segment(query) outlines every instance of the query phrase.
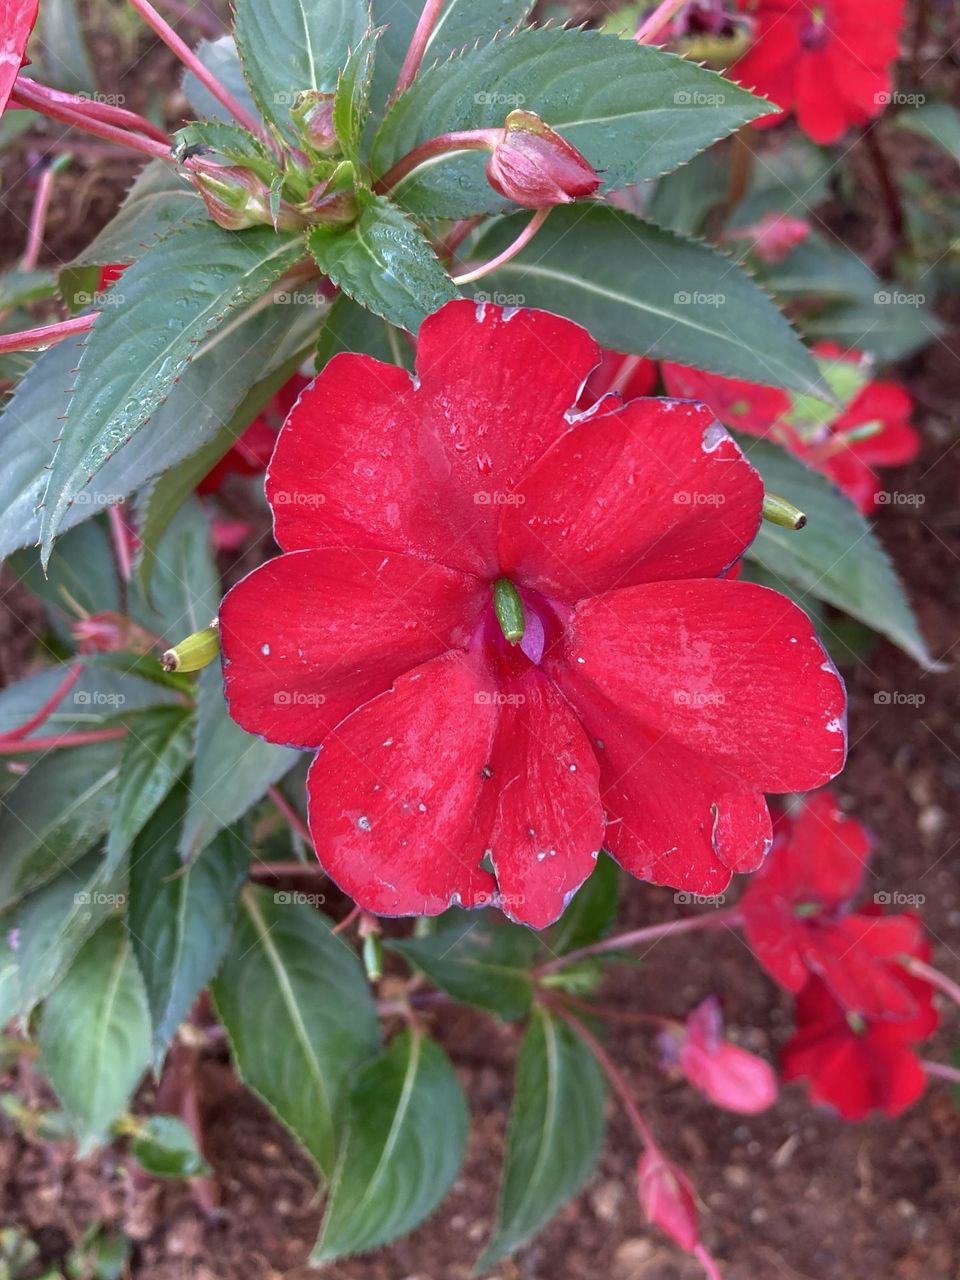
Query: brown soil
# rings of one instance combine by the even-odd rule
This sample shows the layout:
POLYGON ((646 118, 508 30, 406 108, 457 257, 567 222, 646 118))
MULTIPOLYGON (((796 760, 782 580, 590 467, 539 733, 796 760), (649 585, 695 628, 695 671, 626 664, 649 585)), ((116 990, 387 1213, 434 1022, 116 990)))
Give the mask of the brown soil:
MULTIPOLYGON (((659 1071, 646 1031, 618 1025, 608 1039, 665 1147, 684 1164, 702 1196, 704 1237, 728 1280, 949 1280, 960 1278, 960 1116, 948 1089, 938 1085, 902 1120, 850 1126, 810 1108, 800 1087, 790 1086, 770 1113, 749 1120, 719 1112, 659 1071)), ((129 1274, 149 1280, 260 1280, 308 1276, 305 1261, 321 1218, 310 1165, 268 1111, 237 1085, 226 1063, 214 1055, 202 1065, 201 1098, 207 1148, 220 1190, 221 1210, 207 1217, 183 1184, 146 1182, 134 1173, 119 1147, 76 1162, 68 1144, 38 1144, 0 1120, 0 1225, 17 1225, 36 1240, 48 1265, 56 1264, 92 1222, 124 1230, 135 1243, 129 1274)), ((955 869, 960 833, 960 730, 956 716, 960 693, 957 669, 928 675, 892 647, 883 643, 849 675, 851 760, 837 787, 842 801, 877 832, 874 888, 925 896, 922 915, 935 941, 935 963, 960 977, 960 883, 955 869), (923 695, 923 705, 875 702, 877 692, 923 695)), ((436 1215, 409 1238, 374 1255, 330 1267, 337 1280, 466 1280, 492 1222, 517 1031, 457 1007, 431 1016, 434 1031, 452 1056, 470 1099, 474 1124, 468 1160, 451 1196, 436 1215)), ((920 405, 926 444, 921 461, 893 477, 889 487, 925 495, 923 505, 885 509, 879 531, 908 582, 933 654, 955 658, 960 602, 956 395, 960 337, 956 329, 911 363, 908 378, 920 405)), ((646 1227, 634 1193, 635 1144, 611 1101, 609 1138, 598 1170, 585 1191, 528 1248, 492 1273, 504 1280, 693 1280, 701 1270, 646 1227)), ((655 946, 641 968, 613 972, 602 998, 621 1007, 677 1013, 714 991, 722 996, 731 1031, 750 1047, 773 1058, 791 1029, 789 1003, 764 976, 737 935, 722 933, 655 946)), ((104 169, 101 157, 65 186, 70 213, 51 223, 51 242, 63 259, 95 232, 133 171, 104 169)), ((29 660, 36 608, 15 585, 0 596, 0 680, 9 681, 29 660)), ((5 166, 3 224, 16 253, 30 201, 24 176, 25 143, 5 166)), ((630 881, 624 893, 623 924, 665 918, 674 909, 669 893, 630 881)), ((23 1062, 0 1085, 42 1099, 45 1090, 23 1062)), ((957 1039, 948 1026, 929 1047, 929 1056, 948 1061, 957 1039)), ((155 49, 140 87, 169 73, 166 57, 155 49)))

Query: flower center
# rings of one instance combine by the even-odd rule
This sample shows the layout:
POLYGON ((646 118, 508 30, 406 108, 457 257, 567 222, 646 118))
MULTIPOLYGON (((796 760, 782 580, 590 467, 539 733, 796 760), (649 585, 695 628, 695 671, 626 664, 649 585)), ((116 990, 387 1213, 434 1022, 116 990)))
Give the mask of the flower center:
POLYGON ((525 615, 523 603, 517 588, 508 578, 503 577, 496 580, 493 585, 494 611, 504 637, 510 644, 515 645, 523 639, 525 628, 525 615))
POLYGON ((813 7, 810 11, 809 17, 801 26, 799 35, 801 44, 805 49, 812 50, 823 48, 828 41, 829 35, 825 11, 822 7, 813 7))

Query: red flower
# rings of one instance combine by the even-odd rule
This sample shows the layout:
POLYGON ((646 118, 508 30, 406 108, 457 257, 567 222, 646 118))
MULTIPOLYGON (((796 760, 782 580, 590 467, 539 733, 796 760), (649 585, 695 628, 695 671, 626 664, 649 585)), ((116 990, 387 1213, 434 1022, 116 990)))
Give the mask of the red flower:
POLYGON ((21 67, 30 61, 25 57, 25 50, 37 18, 39 0, 4 0, 0 7, 0 93, 0 116, 5 109, 21 67))
POLYGON ((776 1100, 778 1089, 775 1075, 769 1064, 756 1055, 724 1039, 722 1014, 717 999, 709 996, 689 1016, 685 1025, 664 1031, 658 1038, 665 1065, 677 1067, 692 1085, 718 1106, 740 1113, 753 1114, 766 1109, 776 1100))
POLYGON ((748 241, 753 252, 760 261, 770 264, 781 262, 801 243, 808 237, 811 229, 809 221, 780 213, 768 212, 751 225, 729 230, 722 235, 725 241, 748 241))
POLYGON ((860 822, 843 817, 829 791, 810 796, 795 819, 784 818, 777 823, 775 844, 765 864, 749 884, 740 905, 746 936, 760 963, 775 980, 791 991, 799 991, 812 973, 822 978, 845 1009, 870 1017, 910 1018, 916 1011, 911 987, 896 957, 915 952, 923 937, 920 922, 909 914, 886 916, 851 911, 851 902, 859 889, 868 862, 870 839, 860 822))
POLYGON ((265 410, 250 425, 197 486, 197 492, 206 495, 218 492, 230 475, 247 476, 258 475, 265 471, 275 447, 279 428, 298 396, 310 380, 296 373, 277 393, 265 410))
POLYGON ((867 1018, 847 1012, 834 998, 824 981, 812 977, 799 993, 796 1011, 798 1028, 781 1055, 784 1081, 808 1078, 812 1101, 833 1106, 845 1120, 859 1121, 875 1110, 894 1118, 924 1094, 927 1078, 913 1045, 931 1035, 939 1022, 930 985, 905 972, 902 981, 910 990, 916 1007, 913 1017, 901 1021, 867 1018))
POLYGON ((330 875, 367 910, 382 914, 433 913, 498 901, 513 918, 539 928, 556 919, 605 844, 634 876, 710 894, 761 862, 772 835, 763 792, 814 787, 841 769, 845 753, 844 690, 804 614, 774 591, 718 578, 757 533, 762 497, 761 480, 705 408, 651 398, 580 415, 570 408, 600 351, 581 327, 548 313, 457 301, 444 306, 421 326, 416 377, 364 355, 337 354, 300 398, 282 430, 266 479, 276 539, 285 554, 257 569, 226 596, 220 613, 225 681, 232 716, 248 730, 274 741, 319 750, 309 777, 309 819, 319 858, 330 875))
MULTIPOLYGON (((850 126, 861 125, 880 114, 891 98, 891 68, 899 53, 898 38, 903 19, 903 0, 876 0, 867 7, 862 0, 741 0, 741 8, 754 16, 754 41, 744 56, 732 66, 730 74, 738 82, 770 98, 783 111, 794 110, 799 127, 815 142, 823 144, 838 141, 850 126)), ((767 116, 756 122, 761 127, 785 118, 781 116, 767 116)))
POLYGON ((724 425, 755 435, 766 435, 772 424, 790 411, 791 399, 786 391, 742 380, 729 378, 670 363, 662 363, 661 370, 667 392, 676 397, 696 400, 706 404, 724 425))

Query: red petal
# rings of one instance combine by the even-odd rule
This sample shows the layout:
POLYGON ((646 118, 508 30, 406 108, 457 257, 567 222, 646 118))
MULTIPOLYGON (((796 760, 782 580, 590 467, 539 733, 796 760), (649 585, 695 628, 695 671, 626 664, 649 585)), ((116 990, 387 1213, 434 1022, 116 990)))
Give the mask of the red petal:
POLYGON ((921 930, 918 920, 910 916, 871 917, 854 913, 822 928, 805 930, 806 945, 804 955, 808 968, 823 979, 843 1008, 873 1018, 909 1019, 917 1014, 917 1005, 912 992, 904 981, 905 974, 896 961, 899 956, 915 952, 921 930))
POLYGON ((569 426, 563 414, 576 401, 580 386, 600 352, 585 330, 562 318, 534 310, 508 311, 491 305, 460 301, 445 305, 422 324, 417 357, 418 385, 402 370, 361 355, 335 356, 300 398, 283 429, 268 475, 267 496, 274 510, 276 539, 287 550, 326 545, 357 545, 401 551, 488 576, 496 575, 496 528, 502 507, 532 462, 569 426))
POLYGON ((388 688, 394 677, 451 648, 466 645, 490 592, 467 576, 406 556, 346 548, 285 554, 259 567, 229 592, 221 604, 220 629, 226 692, 232 717, 247 730, 274 742, 316 748, 330 728, 363 703, 388 688))
POLYGON ((311 767, 308 782, 310 827, 321 864, 338 885, 366 910, 385 915, 438 914, 454 903, 468 907, 492 901, 496 887, 493 877, 479 868, 483 850, 475 818, 483 786, 492 784, 482 776, 490 755, 497 715, 482 669, 459 653, 447 653, 397 679, 392 689, 360 708, 329 735, 311 767))
POLYGON ((676 364, 664 363, 661 367, 665 385, 671 395, 701 402, 709 407, 719 420, 727 426, 761 436, 767 434, 771 426, 790 409, 791 402, 788 394, 782 390, 743 380, 722 377, 676 364))
POLYGON ((605 413, 584 417, 545 453, 517 488, 514 505, 504 507, 499 544, 501 571, 547 594, 570 601, 636 583, 720 575, 755 537, 760 521, 763 492, 761 479, 710 411, 700 405, 655 398, 632 401, 605 413))
POLYGON ((841 770, 845 755, 845 697, 842 682, 825 654, 808 618, 797 606, 775 592, 751 583, 727 580, 693 581, 640 585, 581 602, 570 622, 567 659, 615 704, 657 736, 662 734, 767 792, 787 792, 817 788, 841 770))
POLYGON ((603 840, 605 822, 599 794, 599 768, 593 748, 567 702, 541 673, 533 669, 525 678, 511 682, 508 691, 500 693, 500 719, 491 764, 488 848, 496 870, 502 909, 512 918, 540 930, 559 918, 569 899, 592 871, 603 840))
POLYGON ((4 111, 22 64, 27 44, 37 18, 38 0, 5 0, 0 9, 0 115, 4 111))

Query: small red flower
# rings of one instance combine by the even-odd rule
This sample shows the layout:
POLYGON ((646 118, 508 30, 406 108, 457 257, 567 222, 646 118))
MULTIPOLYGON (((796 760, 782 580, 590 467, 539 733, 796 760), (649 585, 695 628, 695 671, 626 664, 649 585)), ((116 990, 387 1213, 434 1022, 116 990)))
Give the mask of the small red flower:
POLYGON ((822 978, 844 1009, 866 1016, 905 1019, 916 1013, 911 984, 896 959, 901 955, 914 953, 923 939, 922 927, 916 917, 906 914, 886 916, 850 909, 866 869, 870 847, 868 832, 857 820, 845 818, 828 790, 808 797, 796 818, 783 817, 776 825, 776 838, 768 860, 749 884, 740 905, 747 940, 766 971, 788 990, 799 991, 812 973, 822 978))
POLYGON ((766 435, 773 423, 789 412, 792 400, 786 391, 743 380, 728 378, 670 363, 662 363, 661 371, 668 393, 679 398, 692 399, 706 404, 724 425, 755 435, 766 435))
POLYGON ((337 354, 300 397, 280 435, 265 486, 281 554, 232 589, 220 609, 225 683, 231 714, 243 727, 272 741, 319 750, 308 779, 310 827, 322 866, 364 909, 380 914, 436 914, 451 905, 499 904, 515 919, 540 928, 557 918, 605 845, 637 877, 711 894, 762 861, 772 835, 763 792, 809 789, 837 773, 845 755, 844 690, 803 612, 772 590, 719 578, 756 535, 762 502, 761 479, 704 407, 651 398, 579 414, 571 407, 600 352, 583 328, 548 313, 455 301, 438 310, 420 329, 416 376, 363 355, 337 354), (506 600, 523 619, 522 641, 501 608, 506 600))
POLYGON ((781 1060, 784 1080, 808 1079, 812 1101, 832 1106, 847 1121, 860 1121, 875 1110, 894 1118, 923 1095, 928 1079, 913 1045, 931 1036, 939 1021, 929 984, 904 972, 903 982, 910 990, 916 1010, 911 1018, 903 1020, 876 1019, 850 1013, 837 1002, 824 982, 812 977, 799 993, 796 1010, 798 1029, 784 1048, 781 1060))
MULTIPOLYGON (((903 21, 904 0, 876 0, 867 8, 861 0, 741 0, 742 9, 754 17, 753 45, 729 72, 736 81, 770 98, 784 112, 793 110, 800 128, 817 144, 837 142, 850 126, 861 125, 880 114, 891 98, 891 68, 899 53, 899 34, 903 21)), ((765 117, 755 123, 762 127, 783 119, 783 115, 765 117)))
POLYGON ((738 1113, 755 1114, 769 1107, 776 1099, 778 1091, 775 1073, 766 1061, 723 1038, 723 1021, 719 1003, 715 997, 708 997, 689 1016, 685 1025, 664 1031, 658 1038, 665 1065, 677 1067, 692 1085, 718 1106, 738 1113))

